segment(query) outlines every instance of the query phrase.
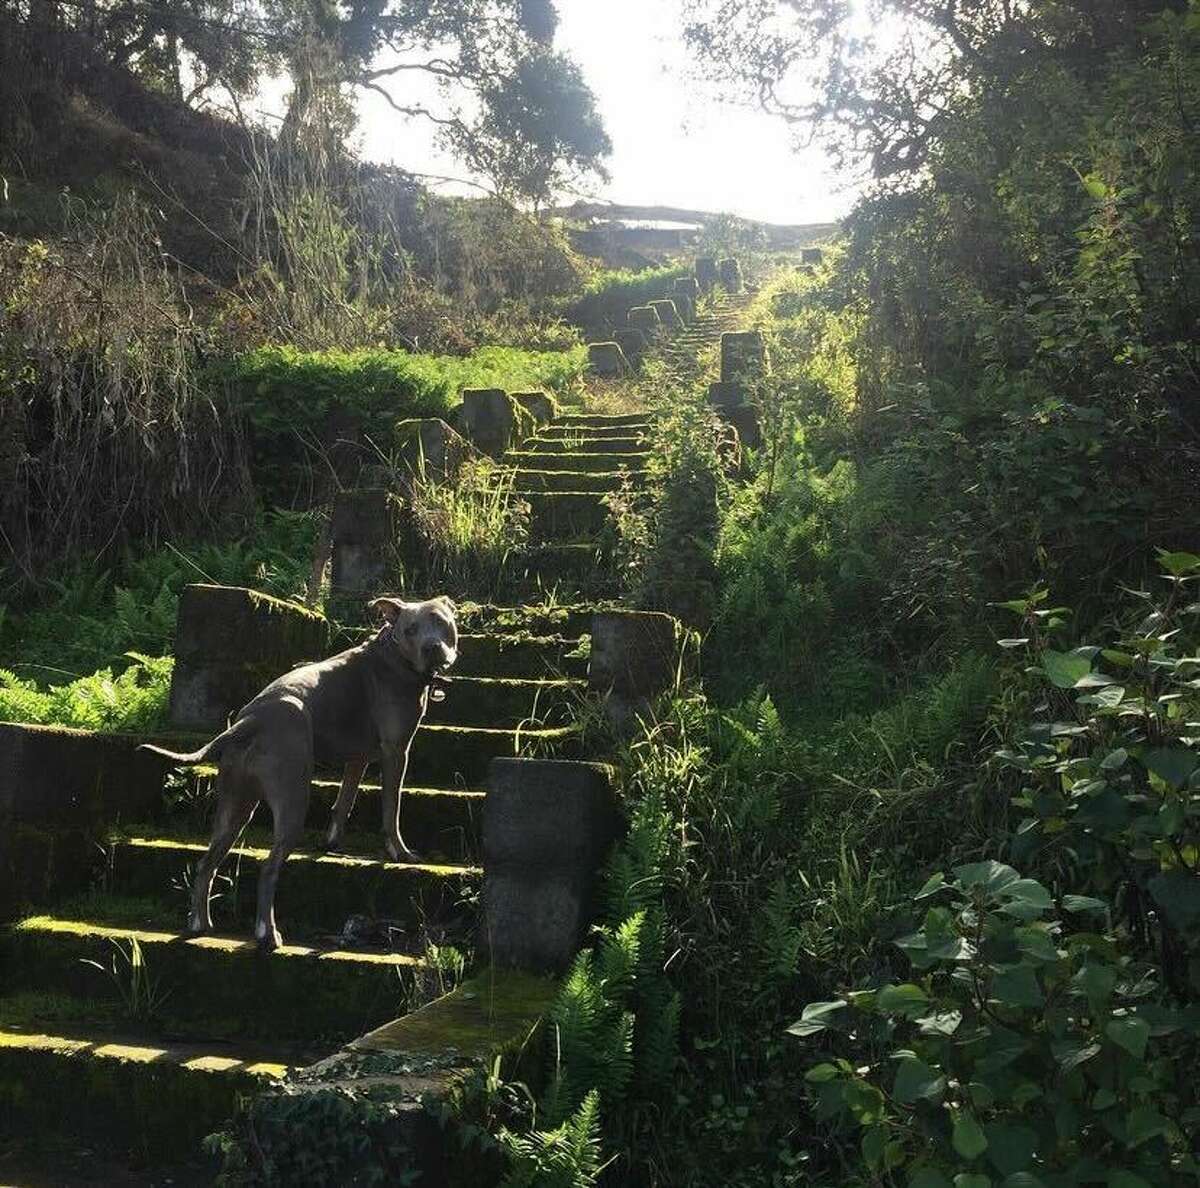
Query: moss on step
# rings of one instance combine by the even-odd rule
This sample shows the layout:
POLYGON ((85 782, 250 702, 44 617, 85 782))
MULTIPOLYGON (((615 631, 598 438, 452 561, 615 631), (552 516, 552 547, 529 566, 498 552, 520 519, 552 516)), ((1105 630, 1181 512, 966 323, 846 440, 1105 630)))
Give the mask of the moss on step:
POLYGON ((650 458, 649 452, 571 452, 545 450, 511 452, 505 460, 519 470, 575 471, 581 473, 593 473, 612 474, 624 470, 644 470, 650 458))
POLYGON ((599 535, 609 520, 609 510, 602 494, 591 492, 554 492, 519 491, 531 507, 531 529, 535 538, 546 542, 563 539, 599 535))
POLYGON ((577 439, 535 438, 525 443, 522 453, 538 455, 549 454, 579 458, 592 456, 617 457, 633 455, 644 455, 647 451, 646 438, 639 436, 606 437, 602 438, 588 437, 577 439))
POLYGON ((586 676, 586 665, 572 659, 580 644, 580 638, 560 635, 535 635, 496 633, 460 635, 460 660, 454 671, 455 675, 469 675, 499 677, 531 677, 554 676, 579 677, 586 676))
POLYGON ((249 938, 222 936, 187 937, 165 929, 119 927, 55 916, 28 917, 0 937, 0 954, 11 991, 57 991, 84 997, 117 994, 117 981, 124 976, 119 958, 116 978, 107 973, 118 947, 127 952, 136 939, 162 1010, 180 1027, 201 1027, 211 1036, 309 1041, 346 1039, 397 1013, 405 1004, 419 960, 405 954, 287 945, 269 955, 262 954, 249 938), (85 963, 95 960, 101 970, 85 963))
POLYGON ((231 1113, 239 1097, 279 1079, 288 1071, 285 1064, 221 1047, 126 1041, 99 1033, 92 1037, 66 1036, 48 1032, 18 1032, 0 1029, 0 1137, 15 1138, 32 1132, 69 1134, 76 1144, 91 1144, 141 1162, 183 1156, 195 1152, 201 1140, 231 1113))
POLYGON ((625 485, 644 486, 647 476, 644 470, 633 471, 621 470, 605 473, 589 473, 567 470, 560 471, 520 469, 514 472, 514 485, 519 492, 592 492, 602 494, 619 490, 625 485))
POLYGON ((556 677, 528 678, 457 677, 452 679, 443 702, 430 704, 426 719, 429 724, 455 724, 514 728, 522 724, 541 726, 559 726, 569 724, 573 710, 586 688, 586 681, 556 677))
MULTIPOLYGON (((476 896, 483 871, 473 867, 421 864, 401 865, 371 855, 327 854, 300 849, 291 853, 279 879, 276 908, 283 922, 294 921, 293 937, 340 933, 352 915, 393 922, 415 948, 420 927, 451 926, 463 915, 460 905, 476 896)), ((207 848, 206 842, 171 838, 130 836, 113 844, 110 865, 112 885, 122 893, 169 896, 172 886, 177 886, 178 920, 185 919, 185 890, 190 884, 195 864, 207 848)), ((219 872, 230 880, 219 885, 220 895, 213 908, 220 926, 249 933, 253 924, 259 871, 269 850, 241 843, 233 849, 219 872)))
POLYGON ((352 1042, 352 1050, 393 1052, 420 1055, 450 1054, 470 1060, 480 1060, 522 1043, 555 999, 559 987, 556 980, 523 973, 488 969, 445 996, 352 1042))

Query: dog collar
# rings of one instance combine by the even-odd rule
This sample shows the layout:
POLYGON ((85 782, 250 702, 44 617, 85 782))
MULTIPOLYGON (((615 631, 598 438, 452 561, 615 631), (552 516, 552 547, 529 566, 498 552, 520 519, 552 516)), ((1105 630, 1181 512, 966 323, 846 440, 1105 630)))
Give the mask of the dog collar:
POLYGON ((418 686, 428 691, 429 699, 436 703, 445 701, 446 691, 453 679, 438 671, 423 674, 410 662, 400 649, 394 638, 394 627, 389 624, 380 630, 379 639, 386 634, 397 649, 399 661, 411 675, 418 686))

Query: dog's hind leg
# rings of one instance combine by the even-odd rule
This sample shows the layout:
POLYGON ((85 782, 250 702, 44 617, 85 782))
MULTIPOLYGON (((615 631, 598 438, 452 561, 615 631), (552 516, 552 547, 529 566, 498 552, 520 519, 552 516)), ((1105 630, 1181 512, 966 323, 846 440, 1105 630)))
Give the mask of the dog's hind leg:
POLYGON ((226 772, 219 776, 218 794, 212 835, 208 849, 196 864, 193 872, 191 902, 188 931, 195 934, 211 931, 212 924, 210 904, 213 881, 218 870, 238 836, 249 820, 257 804, 257 798, 246 795, 235 778, 226 772))
POLYGON ((386 852, 393 862, 420 862, 420 856, 406 845, 400 830, 400 809, 408 758, 408 750, 406 745, 403 750, 384 749, 382 756, 381 800, 382 804, 382 825, 386 852))
POLYGON ((288 856, 302 838, 310 793, 312 774, 311 749, 297 747, 303 753, 274 758, 268 765, 269 775, 263 779, 263 796, 271 806, 274 822, 273 846, 259 874, 255 928, 255 938, 262 950, 271 951, 283 943, 275 922, 274 903, 278 879, 288 856))
POLYGON ((325 849, 332 850, 340 846, 350 814, 353 808, 361 780, 367 765, 366 759, 357 759, 346 763, 339 792, 333 809, 332 816, 325 841, 325 849))

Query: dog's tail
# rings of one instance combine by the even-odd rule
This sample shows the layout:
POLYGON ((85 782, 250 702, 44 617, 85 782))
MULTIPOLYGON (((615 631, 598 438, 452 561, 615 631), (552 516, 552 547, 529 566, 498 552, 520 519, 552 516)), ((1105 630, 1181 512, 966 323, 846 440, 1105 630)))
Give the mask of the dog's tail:
POLYGON ((251 720, 242 718, 197 751, 189 753, 177 753, 152 744, 143 744, 137 749, 148 751, 166 757, 181 765, 195 765, 217 760, 230 744, 246 737, 254 730, 254 724, 251 720))

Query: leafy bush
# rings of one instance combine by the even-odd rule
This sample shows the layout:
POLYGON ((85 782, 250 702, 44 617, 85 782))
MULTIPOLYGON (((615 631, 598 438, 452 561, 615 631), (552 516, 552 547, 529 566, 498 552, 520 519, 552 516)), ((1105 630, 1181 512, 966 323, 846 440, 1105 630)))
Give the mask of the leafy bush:
POLYGON ((584 297, 570 308, 569 315, 572 321, 584 327, 625 326, 628 309, 659 299, 669 299, 672 295, 675 280, 690 276, 691 268, 681 265, 669 265, 643 270, 601 270, 588 279, 584 287, 584 297))
POLYGON ((33 682, 23 681, 10 671, 0 669, 0 721, 65 726, 103 732, 146 732, 160 728, 166 724, 173 656, 154 658, 130 652, 130 665, 116 677, 109 668, 42 692, 33 682))
POLYGON ((1059 906, 1044 885, 997 861, 984 861, 932 876, 915 899, 931 903, 918 930, 896 942, 912 962, 915 980, 848 992, 842 999, 810 1004, 789 1032, 804 1038, 824 1034, 853 1036, 855 1060, 840 1057, 813 1066, 806 1074, 818 1119, 848 1118, 862 1130, 859 1147, 866 1173, 849 1172, 844 1182, 875 1182, 902 1177, 915 1188, 981 1188, 1000 1180, 1010 1187, 1099 1182, 1120 1188, 1191 1182, 1198 1168, 1190 1150, 1189 1121, 1195 1114, 1195 1087, 1188 1072, 1200 1034, 1191 1015, 1160 1004, 1154 968, 1134 959, 1117 934, 1103 928, 1109 906, 1095 898, 1067 895, 1059 906))
POLYGON ((571 392, 582 375, 587 353, 581 345, 566 351, 525 351, 499 346, 484 347, 465 357, 414 354, 385 350, 303 352, 293 347, 271 346, 248 353, 220 372, 225 382, 232 386, 236 406, 246 412, 253 432, 256 467, 273 500, 287 502, 298 485, 299 461, 307 456, 314 461, 343 438, 360 431, 384 450, 396 421, 412 417, 446 416, 464 388, 502 388, 511 392, 546 388, 561 396, 571 392))

